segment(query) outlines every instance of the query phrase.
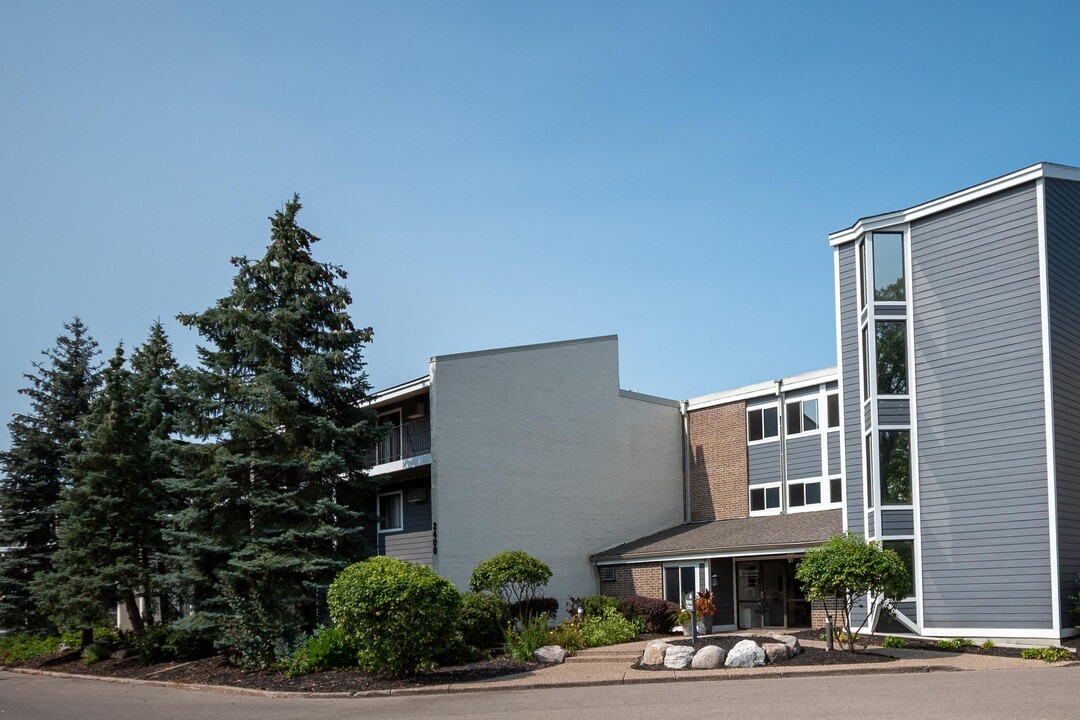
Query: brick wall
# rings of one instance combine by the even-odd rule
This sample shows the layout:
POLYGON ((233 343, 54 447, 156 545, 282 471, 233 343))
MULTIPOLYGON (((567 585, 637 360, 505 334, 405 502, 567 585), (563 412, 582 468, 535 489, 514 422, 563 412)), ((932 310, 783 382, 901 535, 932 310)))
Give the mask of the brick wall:
POLYGON ((741 401, 689 412, 691 521, 706 521, 748 517, 748 464, 746 440, 746 403, 741 401))
MULTIPOLYGON (((827 616, 824 605, 822 601, 813 601, 811 605, 811 620, 812 628, 822 630, 825 628, 827 616)), ((829 610, 832 615, 834 624, 834 632, 839 632, 842 628, 842 620, 840 617, 840 611, 842 607, 842 603, 835 598, 829 601, 829 610)))
POLYGON ((615 566, 616 578, 614 582, 600 582, 601 594, 622 597, 630 595, 639 595, 648 597, 663 598, 663 586, 662 565, 658 563, 643 563, 619 565, 615 566))

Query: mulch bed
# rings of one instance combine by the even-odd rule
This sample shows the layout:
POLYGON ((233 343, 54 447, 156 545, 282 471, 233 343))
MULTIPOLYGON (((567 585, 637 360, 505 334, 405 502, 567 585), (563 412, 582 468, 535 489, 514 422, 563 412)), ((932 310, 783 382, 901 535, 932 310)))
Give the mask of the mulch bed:
MULTIPOLYGON (((979 644, 957 649, 945 649, 937 646, 936 641, 904 638, 904 649, 925 650, 946 653, 963 653, 979 655, 1015 658, 1020 658, 1023 648, 997 646, 990 648, 982 648, 979 644)), ((887 635, 876 634, 868 645, 861 640, 856 641, 856 649, 875 648, 883 648, 882 642, 887 635)), ((801 639, 821 640, 824 634, 817 630, 808 630, 791 634, 801 639)), ((1069 641, 1064 641, 1062 645, 1067 645, 1069 641)))
POLYGON ((84 665, 77 650, 60 655, 21 663, 20 667, 101 677, 140 679, 181 683, 219 685, 271 691, 298 692, 351 692, 398 689, 462 683, 511 676, 537 669, 540 665, 536 663, 518 663, 506 656, 463 665, 441 668, 405 679, 387 678, 356 670, 346 670, 316 673, 292 679, 279 670, 246 671, 229 664, 223 656, 217 656, 186 663, 169 662, 143 667, 134 658, 106 659, 92 665, 84 665))
MULTIPOLYGON (((862 652, 849 653, 841 650, 826 653, 823 649, 804 647, 802 653, 777 663, 786 666, 824 666, 892 662, 896 659, 887 656, 862 652)), ((690 638, 675 636, 664 638, 672 645, 693 646, 697 651, 708 645, 716 645, 729 652, 739 641, 749 639, 759 644, 777 642, 773 637, 752 635, 739 636, 724 635, 706 638, 700 638, 695 645, 690 638)), ((635 663, 632 667, 637 670, 670 672, 670 669, 663 666, 642 666, 635 663)))

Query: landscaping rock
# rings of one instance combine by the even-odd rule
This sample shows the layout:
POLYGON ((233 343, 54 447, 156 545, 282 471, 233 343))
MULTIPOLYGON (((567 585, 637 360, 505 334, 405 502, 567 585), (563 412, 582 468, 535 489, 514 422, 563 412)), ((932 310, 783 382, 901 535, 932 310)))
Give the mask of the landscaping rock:
POLYGON ((665 653, 664 662, 665 667, 676 670, 685 669, 691 666, 695 653, 694 648, 686 646, 670 646, 665 653))
POLYGON ((771 634, 770 636, 778 642, 784 643, 786 645, 791 649, 793 655, 801 654, 803 650, 798 640, 795 636, 783 634, 771 634))
POLYGON ((787 644, 781 643, 764 643, 761 647, 767 658, 768 662, 772 663, 781 662, 792 657, 793 653, 791 649, 787 644))
POLYGON ((110 657, 113 659, 126 659, 134 654, 133 650, 126 648, 122 648, 111 653, 110 657))
POLYGON ((726 652, 723 648, 713 645, 708 645, 697 651, 694 656, 691 665, 693 669, 715 669, 720 667, 724 662, 726 656, 726 652))
POLYGON ((742 668, 747 668, 764 665, 766 661, 766 656, 765 651, 752 640, 742 640, 735 645, 727 654, 725 662, 725 667, 742 668))
POLYGON ((558 645, 548 645, 537 649, 534 653, 534 657, 538 662, 550 664, 561 664, 565 659, 566 655, 566 651, 558 645))
POLYGON ((671 646, 668 642, 661 640, 653 640, 647 644, 640 662, 641 666, 650 666, 663 665, 666 651, 671 646))
POLYGON ((57 647, 57 654, 60 655, 71 651, 75 649, 74 647, 68 644, 64 643, 60 643, 57 647))

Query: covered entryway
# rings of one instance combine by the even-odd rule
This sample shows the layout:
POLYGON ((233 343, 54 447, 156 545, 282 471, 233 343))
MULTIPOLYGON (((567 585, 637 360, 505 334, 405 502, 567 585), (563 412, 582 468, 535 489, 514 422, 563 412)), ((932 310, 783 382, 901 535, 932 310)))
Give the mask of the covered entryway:
POLYGON ((766 628, 807 628, 811 626, 811 605, 802 592, 801 584, 794 578, 799 559, 779 559, 741 560, 736 562, 737 621, 739 629, 766 628))

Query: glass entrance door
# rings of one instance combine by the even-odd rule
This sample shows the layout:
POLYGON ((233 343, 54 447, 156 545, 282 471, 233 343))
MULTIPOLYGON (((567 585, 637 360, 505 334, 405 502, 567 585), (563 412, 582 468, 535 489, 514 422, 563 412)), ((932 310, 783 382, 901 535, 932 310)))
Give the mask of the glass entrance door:
POLYGON ((787 560, 771 560, 761 562, 762 588, 762 627, 777 627, 781 628, 786 626, 786 590, 787 560))

